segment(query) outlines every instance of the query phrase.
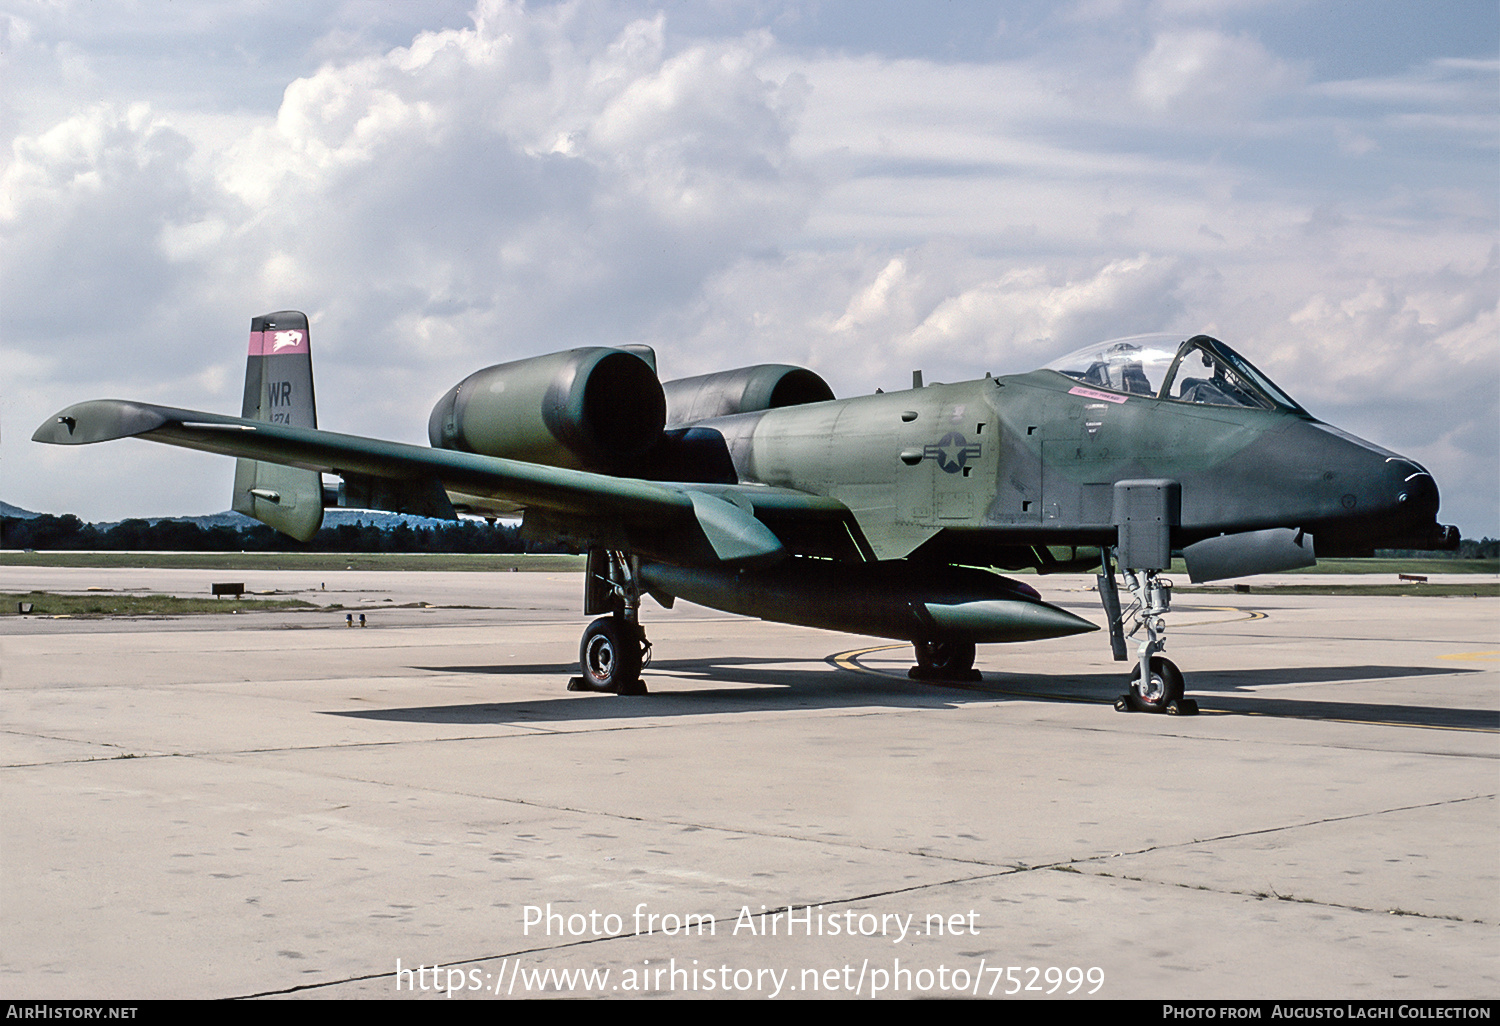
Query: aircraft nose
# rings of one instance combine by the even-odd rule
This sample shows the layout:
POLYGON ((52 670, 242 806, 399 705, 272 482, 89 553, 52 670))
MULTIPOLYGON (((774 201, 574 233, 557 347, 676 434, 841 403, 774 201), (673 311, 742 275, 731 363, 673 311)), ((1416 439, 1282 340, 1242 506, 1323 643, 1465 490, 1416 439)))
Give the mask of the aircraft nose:
POLYGON ((1415 548, 1451 550, 1458 547, 1460 536, 1457 527, 1442 525, 1436 520, 1441 498, 1433 476, 1417 463, 1404 458, 1387 461, 1394 475, 1400 475, 1400 481, 1390 484, 1396 495, 1394 518, 1399 525, 1398 530, 1408 545, 1415 548))
POLYGON ((1327 424, 1314 422, 1297 426, 1288 437, 1292 459, 1308 477, 1315 477, 1328 499, 1336 499, 1346 515, 1388 515, 1406 511, 1406 499, 1428 494, 1407 484, 1409 478, 1426 475, 1434 501, 1437 488, 1423 468, 1408 459, 1327 424))
POLYGON ((1439 526, 1436 519, 1440 503, 1439 489, 1433 477, 1420 463, 1322 423, 1308 425, 1308 442, 1314 432, 1323 439, 1321 444, 1302 446, 1300 452, 1328 466, 1323 476, 1338 495, 1342 523, 1320 525, 1327 537, 1345 535, 1364 539, 1367 544, 1385 548, 1444 548, 1456 545, 1456 529, 1439 526))
POLYGON ((1439 490, 1433 477, 1423 466, 1408 458, 1386 453, 1378 468, 1372 466, 1365 476, 1362 488, 1366 493, 1361 504, 1369 512, 1380 512, 1393 517, 1403 525, 1416 526, 1422 524, 1431 525, 1435 520, 1440 504, 1439 490))
POLYGON ((1439 507, 1440 501, 1437 485, 1432 476, 1419 466, 1408 461, 1400 460, 1409 468, 1416 468, 1402 479, 1397 499, 1398 506, 1409 516, 1425 519, 1435 517, 1439 507))

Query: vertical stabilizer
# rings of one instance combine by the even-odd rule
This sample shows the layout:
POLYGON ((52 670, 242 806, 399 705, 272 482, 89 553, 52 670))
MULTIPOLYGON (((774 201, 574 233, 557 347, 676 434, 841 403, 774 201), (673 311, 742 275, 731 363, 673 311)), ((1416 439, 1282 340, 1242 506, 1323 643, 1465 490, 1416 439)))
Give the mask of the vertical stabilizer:
MULTIPOLYGON (((296 311, 283 311, 252 318, 242 414, 243 418, 316 429, 316 417, 307 315, 296 311)), ((243 459, 237 461, 232 508, 301 541, 309 541, 321 526, 323 511, 322 477, 315 471, 243 459)))

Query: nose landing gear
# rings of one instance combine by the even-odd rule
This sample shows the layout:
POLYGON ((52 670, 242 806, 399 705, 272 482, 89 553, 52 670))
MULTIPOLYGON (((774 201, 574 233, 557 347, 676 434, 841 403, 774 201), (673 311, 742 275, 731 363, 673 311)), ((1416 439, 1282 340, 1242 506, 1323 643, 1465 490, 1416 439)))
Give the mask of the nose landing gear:
MULTIPOLYGON (((1144 631, 1144 636, 1137 644, 1137 665, 1130 679, 1129 690, 1114 701, 1116 711, 1163 712, 1170 715, 1196 715, 1199 710, 1195 700, 1185 697, 1183 676, 1173 662, 1157 654, 1164 648, 1165 615, 1170 609, 1171 585, 1154 570, 1122 569, 1126 586, 1134 598, 1132 605, 1116 617, 1106 598, 1106 609, 1111 615, 1111 633, 1122 639, 1116 647, 1117 659, 1124 656, 1123 636, 1135 638, 1144 631), (1124 631, 1124 624, 1134 616, 1129 632, 1124 631)), ((1118 610, 1118 599, 1112 604, 1118 610)))
POLYGON ((1152 656, 1150 675, 1143 681, 1139 664, 1132 674, 1128 692, 1115 700, 1116 711, 1164 712, 1170 715, 1192 715, 1198 712, 1196 700, 1184 697, 1184 685, 1181 673, 1170 660, 1157 656, 1152 656))

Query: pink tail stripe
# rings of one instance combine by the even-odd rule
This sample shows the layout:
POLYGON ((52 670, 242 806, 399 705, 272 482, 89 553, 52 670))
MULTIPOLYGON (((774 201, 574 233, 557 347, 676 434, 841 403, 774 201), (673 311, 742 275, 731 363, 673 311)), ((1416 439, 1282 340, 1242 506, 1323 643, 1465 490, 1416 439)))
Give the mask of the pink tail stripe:
POLYGON ((310 349, 308 332, 294 329, 280 329, 261 332, 251 332, 249 342, 249 356, 265 356, 309 353, 310 349))

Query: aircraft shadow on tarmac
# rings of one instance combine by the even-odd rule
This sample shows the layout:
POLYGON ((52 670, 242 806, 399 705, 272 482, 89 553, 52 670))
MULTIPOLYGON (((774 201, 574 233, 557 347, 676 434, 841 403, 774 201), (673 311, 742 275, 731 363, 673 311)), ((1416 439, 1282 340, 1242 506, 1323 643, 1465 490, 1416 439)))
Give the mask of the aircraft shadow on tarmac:
MULTIPOLYGON (((328 714, 379 720, 442 723, 490 723, 616 719, 721 713, 886 706, 892 708, 948 708, 1003 697, 1037 701, 1109 703, 1124 686, 1120 672, 1039 676, 987 671, 982 681, 966 685, 911 681, 891 670, 858 672, 834 665, 805 669, 789 668, 785 659, 732 657, 713 660, 655 660, 643 676, 653 693, 643 699, 560 694, 553 698, 372 710, 328 710, 328 714)), ((1188 688, 1207 712, 1230 713, 1488 731, 1500 730, 1500 711, 1417 704, 1345 702, 1298 697, 1284 692, 1261 694, 1253 689, 1270 685, 1325 684, 1484 672, 1466 667, 1361 666, 1292 668, 1198 672, 1189 677, 1188 688)), ((571 664, 412 667, 436 673, 555 676, 560 684, 577 670, 571 664)))
POLYGON ((559 689, 577 670, 577 663, 492 666, 413 667, 440 673, 553 676, 558 682, 557 697, 512 701, 374 710, 337 710, 331 714, 370 719, 441 723, 490 723, 619 719, 722 713, 867 707, 873 704, 894 708, 950 708, 976 701, 992 701, 994 697, 945 688, 936 689, 884 674, 858 673, 829 666, 806 669, 788 668, 786 659, 735 657, 713 660, 655 660, 641 676, 652 692, 649 696, 625 698, 603 694, 565 694, 559 689), (704 688, 703 683, 730 686, 704 688))
POLYGON ((1253 692, 1254 688, 1271 685, 1324 684, 1423 677, 1457 676, 1485 671, 1467 667, 1382 666, 1363 665, 1355 666, 1200 672, 1191 677, 1189 690, 1199 694, 1209 693, 1208 706, 1230 712, 1486 731, 1500 730, 1500 710, 1464 708, 1411 703, 1340 702, 1336 700, 1303 698, 1284 692, 1268 694, 1253 692))
MULTIPOLYGON (((1205 712, 1256 715, 1473 730, 1500 731, 1500 711, 1428 705, 1416 703, 1379 703, 1303 697, 1291 691, 1257 692, 1258 688, 1271 686, 1333 684, 1465 674, 1483 671, 1465 667, 1443 667, 1359 665, 1355 666, 1246 669, 1195 672, 1187 677, 1187 690, 1205 712)), ((1118 674, 1106 673, 1057 675, 1043 678, 1018 674, 986 673, 984 681, 975 687, 1033 699, 1101 701, 1122 689, 1118 674)))

